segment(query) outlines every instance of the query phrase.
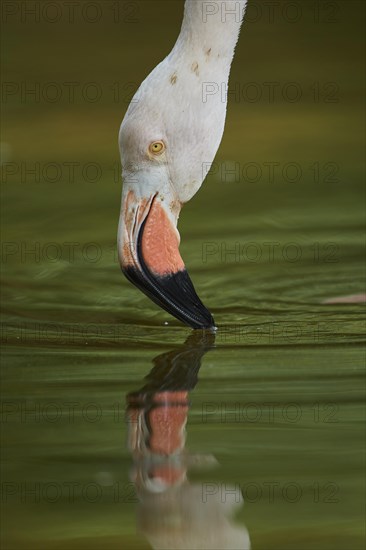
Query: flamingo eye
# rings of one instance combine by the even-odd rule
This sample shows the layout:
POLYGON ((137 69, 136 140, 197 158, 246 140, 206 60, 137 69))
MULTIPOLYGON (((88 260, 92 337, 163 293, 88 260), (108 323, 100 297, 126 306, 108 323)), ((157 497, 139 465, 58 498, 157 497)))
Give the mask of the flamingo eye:
POLYGON ((149 147, 149 152, 154 155, 158 155, 162 154, 165 150, 165 145, 163 141, 154 141, 156 142, 152 142, 149 147))

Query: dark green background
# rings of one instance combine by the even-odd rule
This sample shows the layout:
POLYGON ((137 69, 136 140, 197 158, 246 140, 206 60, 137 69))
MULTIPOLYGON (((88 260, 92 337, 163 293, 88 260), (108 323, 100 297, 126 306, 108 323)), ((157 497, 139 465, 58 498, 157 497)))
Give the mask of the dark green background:
MULTIPOLYGON (((212 311, 219 327, 215 348, 204 357, 198 385, 191 396, 187 446, 191 454, 214 455, 221 468, 188 474, 192 483, 211 482, 244 485, 249 482, 299 483, 305 494, 293 505, 278 496, 272 504, 264 497, 239 509, 238 525, 246 524, 254 549, 363 549, 363 423, 364 325, 361 304, 323 304, 324 299, 364 293, 363 247, 364 91, 364 2, 342 1, 297 1, 298 21, 288 2, 266 5, 252 3, 237 46, 230 79, 231 89, 242 93, 230 96, 225 134, 214 167, 199 193, 183 210, 180 221, 181 251, 201 299, 212 311), (202 423, 202 405, 208 402, 229 407, 276 402, 278 411, 295 402, 303 413, 298 423, 285 422, 280 411, 275 421, 239 422, 214 416, 211 423, 202 423), (311 487, 318 483, 323 489, 329 482, 338 486, 337 501, 315 503, 311 487), (239 181, 225 180, 225 169, 231 168, 239 162, 239 181), (293 82, 302 93, 298 101, 290 101, 286 93, 293 82), (337 411, 335 423, 326 421, 329 403, 337 411), (268 100, 268 82, 276 83, 274 101, 268 100), (254 86, 262 92, 261 100, 249 101, 254 86), (268 177, 268 163, 277 163, 274 179, 268 177), (294 179, 290 164, 300 167, 300 177, 294 179), (256 182, 251 169, 263 171, 256 182), (313 419, 318 406, 321 412, 320 422, 313 419), (269 243, 276 248, 274 256, 269 256, 269 243)), ((79 488, 98 481, 104 471, 114 483, 128 484, 132 460, 125 446, 126 426, 113 420, 116 403, 123 411, 126 392, 139 389, 156 355, 179 347, 191 332, 151 303, 122 277, 114 251, 120 201, 118 130, 131 95, 150 70, 169 52, 179 32, 184 2, 120 2, 118 22, 113 20, 112 1, 97 2, 103 15, 94 24, 84 20, 79 6, 72 24, 61 1, 61 20, 51 23, 52 9, 36 23, 16 2, 7 3, 19 11, 2 19, 3 256, 3 369, 4 421, 3 482, 15 484, 17 494, 4 500, 3 523, 3 549, 149 548, 143 534, 136 535, 135 519, 137 503, 116 503, 106 489, 101 502, 87 503, 81 492, 71 505, 64 494, 56 503, 20 501, 21 484, 76 482, 79 488), (25 401, 27 410, 42 410, 52 402, 62 410, 62 418, 52 423, 34 413, 19 414, 25 401), (97 403, 104 413, 98 422, 86 422, 80 412, 87 403, 97 403), (77 402, 75 422, 71 423, 65 403, 77 402), (41 177, 21 173, 38 163, 41 177), (21 92, 38 85, 40 98, 21 92), (94 102, 86 95, 97 88, 102 96, 94 102), (93 167, 88 163, 96 163, 101 172, 93 183, 93 167), (73 102, 66 83, 75 82, 73 102), (76 163, 72 178, 65 163, 76 163), (61 90, 61 96, 52 101, 54 90, 61 90)))

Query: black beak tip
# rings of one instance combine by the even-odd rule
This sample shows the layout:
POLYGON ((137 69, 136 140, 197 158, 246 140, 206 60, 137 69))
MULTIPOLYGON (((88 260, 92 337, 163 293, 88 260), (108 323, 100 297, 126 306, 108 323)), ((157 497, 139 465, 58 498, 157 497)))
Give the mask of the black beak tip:
POLYGON ((215 322, 211 313, 203 304, 197 295, 187 271, 185 269, 177 272, 165 275, 156 275, 150 272, 144 262, 141 262, 141 270, 131 266, 121 268, 126 278, 136 286, 158 305, 187 325, 194 329, 203 329, 216 330, 215 322))
MULTIPOLYGON (((202 305, 204 309, 204 312, 201 308, 202 314, 202 318, 200 324, 200 326, 194 327, 194 328, 206 330, 210 330, 214 331, 217 330, 214 319, 211 313, 201 302, 202 305)), ((199 320, 196 321, 199 323, 199 320)))

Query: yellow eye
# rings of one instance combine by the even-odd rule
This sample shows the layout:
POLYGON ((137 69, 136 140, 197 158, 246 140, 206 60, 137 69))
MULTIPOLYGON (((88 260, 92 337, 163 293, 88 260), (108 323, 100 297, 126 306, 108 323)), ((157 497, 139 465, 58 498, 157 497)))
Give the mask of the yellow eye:
POLYGON ((165 145, 163 141, 155 141, 150 144, 149 149, 150 153, 154 154, 155 155, 159 155, 163 153, 165 149, 165 145))

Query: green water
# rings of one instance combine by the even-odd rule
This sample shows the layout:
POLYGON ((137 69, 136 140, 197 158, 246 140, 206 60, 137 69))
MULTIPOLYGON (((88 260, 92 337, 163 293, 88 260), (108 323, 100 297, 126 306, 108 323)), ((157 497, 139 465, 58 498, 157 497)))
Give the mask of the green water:
MULTIPOLYGON (((297 2, 303 16, 294 24, 277 15, 272 24, 266 16, 243 28, 232 70, 232 86, 256 82, 264 97, 255 101, 231 96, 225 133, 214 168, 197 196, 183 209, 180 221, 181 252, 201 300, 209 307, 219 328, 216 336, 193 333, 153 304, 122 277, 116 258, 115 244, 120 198, 116 136, 131 90, 169 50, 179 30, 182 8, 181 2, 141 2, 125 7, 118 25, 105 7, 101 20, 92 25, 77 17, 75 23, 23 23, 14 17, 3 29, 4 80, 20 87, 4 100, 3 245, 2 391, 3 395, 2 549, 209 548, 231 540, 231 548, 251 547, 258 550, 360 549, 364 547, 364 306, 359 303, 323 303, 328 299, 365 293, 363 254, 364 199, 362 192, 364 146, 362 114, 362 2, 319 3, 319 23, 310 2, 297 2), (189 392, 189 403, 179 409, 187 418, 185 448, 169 459, 134 453, 127 444, 136 426, 125 414, 127 395, 138 392, 141 413, 162 392, 189 392), (21 84, 56 82, 64 92, 56 102, 21 97, 21 84), (181 482, 158 493, 147 489, 155 467, 165 474, 179 473, 181 482), (97 102, 86 101, 79 90, 89 82, 97 83, 103 94, 97 102), (293 103, 281 94, 291 81, 301 87, 302 97, 293 103), (65 82, 78 82, 74 103, 65 96, 65 82), (277 82, 274 102, 267 100, 265 82, 277 82), (38 162, 40 175, 24 174, 38 162), (126 21, 132 8, 136 22, 126 21), (72 177, 67 163, 75 163, 72 177), (115 97, 117 80, 121 97, 115 97)), ((162 407, 165 444, 177 437, 174 407, 162 407)))

